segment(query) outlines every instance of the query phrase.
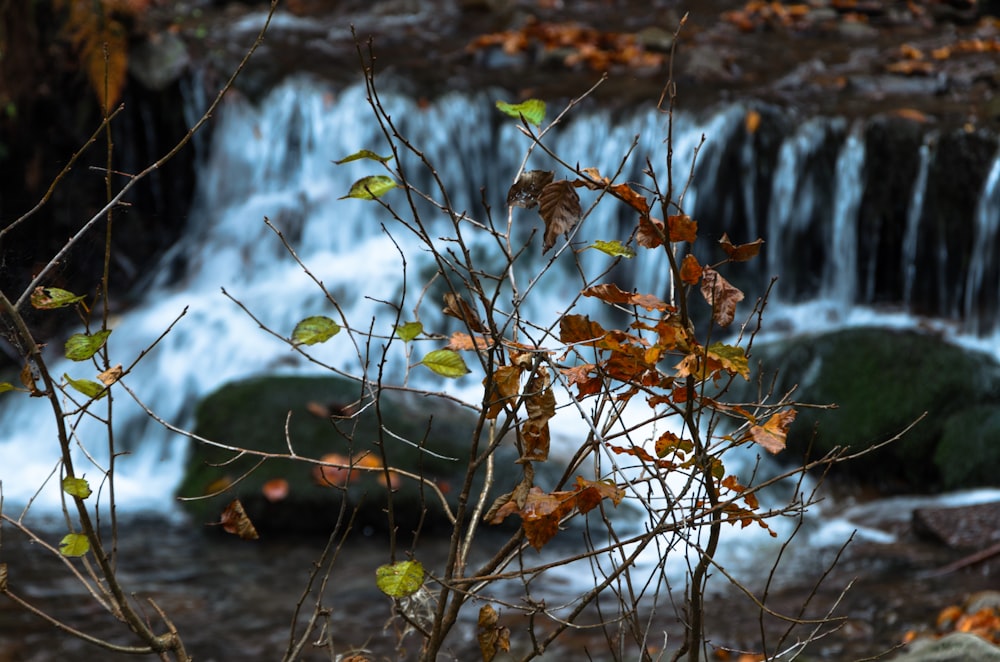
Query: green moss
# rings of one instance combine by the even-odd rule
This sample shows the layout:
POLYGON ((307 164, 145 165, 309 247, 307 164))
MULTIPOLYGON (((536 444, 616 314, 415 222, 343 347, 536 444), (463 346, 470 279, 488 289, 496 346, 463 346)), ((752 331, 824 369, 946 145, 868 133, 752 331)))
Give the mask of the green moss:
POLYGON ((832 410, 802 408, 791 432, 786 457, 799 458, 812 443, 811 457, 817 457, 840 445, 858 451, 891 438, 927 411, 928 416, 896 443, 853 462, 846 470, 862 479, 891 487, 906 485, 908 489, 930 489, 942 486, 943 470, 932 460, 949 416, 966 408, 997 399, 1000 369, 991 357, 959 348, 931 335, 881 329, 850 329, 823 335, 801 337, 756 349, 754 359, 763 362, 766 381, 777 371, 776 393, 782 393, 798 383, 795 399, 803 402, 838 405, 832 410))
MULTIPOLYGON (((476 417, 448 400, 385 391, 378 407, 362 399, 358 385, 338 378, 266 377, 230 384, 204 399, 197 408, 195 434, 225 445, 277 454, 289 454, 289 442, 297 455, 315 459, 334 452, 349 457, 365 452, 378 456, 381 443, 389 464, 424 476, 455 494, 466 464, 476 417), (319 416, 309 411, 310 402, 330 409, 360 409, 359 415, 345 418, 319 416)), ((343 492, 317 482, 315 464, 284 459, 265 460, 233 451, 195 442, 178 494, 184 498, 212 493, 221 480, 238 483, 219 496, 184 502, 186 508, 197 518, 207 522, 216 520, 228 501, 238 496, 258 528, 302 532, 328 532, 338 518, 343 492), (272 503, 263 496, 263 484, 277 477, 288 481, 289 497, 272 503)), ((398 526, 413 529, 426 517, 428 526, 444 522, 443 510, 428 488, 417 481, 405 480, 391 496, 398 526)), ((358 525, 373 528, 385 527, 388 492, 379 481, 380 472, 358 472, 346 494, 350 508, 360 507, 358 525)))
POLYGON ((940 471, 944 487, 948 489, 959 489, 982 485, 996 485, 1000 480, 1000 405, 984 405, 966 409, 947 419, 943 427, 942 437, 934 455, 934 462, 940 471))

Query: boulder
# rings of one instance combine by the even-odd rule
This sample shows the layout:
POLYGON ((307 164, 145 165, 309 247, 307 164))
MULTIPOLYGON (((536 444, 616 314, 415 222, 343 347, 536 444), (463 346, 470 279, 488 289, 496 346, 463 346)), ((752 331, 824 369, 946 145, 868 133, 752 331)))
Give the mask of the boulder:
MULTIPOLYGON (((427 483, 391 475, 392 490, 386 489, 387 477, 382 471, 324 469, 311 462, 287 459, 266 460, 194 441, 177 496, 196 520, 216 523, 229 502, 237 497, 261 534, 327 534, 334 528, 345 495, 348 517, 357 509, 354 527, 367 533, 386 530, 390 493, 397 530, 403 535, 415 531, 452 530, 437 492, 445 496, 452 508, 462 488, 477 416, 447 398, 384 390, 378 408, 367 398, 361 399, 359 386, 347 380, 324 377, 266 377, 230 383, 204 399, 197 408, 195 435, 248 450, 287 455, 290 447, 302 458, 338 457, 364 464, 382 462, 377 441, 383 446, 388 465, 426 477, 427 483)), ((517 454, 509 444, 502 451, 494 493, 510 492, 516 480, 513 464, 517 454)), ((484 470, 482 466, 477 475, 477 494, 484 470)))
POLYGON ((991 356, 960 348, 936 336, 920 332, 857 327, 819 335, 804 335, 762 346, 755 345, 751 362, 763 365, 765 385, 776 372, 775 394, 799 385, 793 397, 800 402, 838 405, 833 410, 801 408, 788 437, 788 448, 778 458, 798 462, 807 451, 815 459, 837 447, 847 447, 855 453, 894 437, 926 411, 928 415, 897 442, 834 468, 834 474, 846 475, 886 491, 923 492, 998 484, 1000 473, 1000 449, 995 442, 1000 425, 1000 366, 991 356))
POLYGON ((963 633, 954 633, 938 639, 919 639, 908 646, 905 652, 890 659, 894 662, 1000 662, 1000 648, 975 635, 963 633))
POLYGON ((919 508, 914 511, 912 517, 914 531, 918 534, 941 542, 955 549, 981 549, 1000 540, 1000 532, 997 528, 997 522, 1000 522, 1000 502, 986 503, 947 508, 919 508))

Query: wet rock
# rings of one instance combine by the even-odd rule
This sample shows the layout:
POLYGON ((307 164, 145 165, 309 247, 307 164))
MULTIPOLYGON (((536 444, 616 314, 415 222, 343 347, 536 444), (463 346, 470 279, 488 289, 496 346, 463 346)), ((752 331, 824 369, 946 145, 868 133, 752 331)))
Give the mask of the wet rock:
POLYGON ((191 62, 185 42, 178 35, 165 31, 152 35, 133 50, 129 59, 129 69, 133 76, 149 90, 162 91, 179 79, 191 62))
POLYGON ((811 457, 818 458, 838 447, 848 447, 852 452, 861 451, 894 437, 926 411, 928 415, 900 440, 834 468, 834 474, 890 491, 929 491, 996 484, 1000 463, 991 456, 975 457, 976 472, 966 470, 967 458, 940 451, 945 430, 951 425, 975 431, 975 417, 959 418, 982 407, 997 407, 1000 390, 1000 367, 992 357, 960 348, 929 334, 881 329, 850 329, 826 334, 802 336, 763 347, 755 346, 755 359, 763 362, 766 384, 777 371, 776 392, 782 393, 798 383, 797 401, 838 404, 834 410, 801 409, 788 438, 788 447, 781 456, 795 462, 811 447, 811 457))
POLYGON ((950 508, 920 508, 913 511, 913 531, 919 535, 932 538, 956 549, 974 549, 984 548, 1000 539, 1000 532, 997 528, 997 522, 1000 522, 1000 502, 995 502, 950 508))
MULTIPOLYGON (((204 399, 197 408, 196 435, 237 447, 278 454, 289 454, 289 443, 300 457, 317 458, 332 454, 359 462, 377 460, 380 456, 374 440, 383 438, 388 464, 426 477, 426 484, 394 475, 392 500, 395 522, 399 534, 408 535, 421 525, 423 532, 452 531, 436 489, 453 505, 461 487, 475 423, 474 415, 448 400, 423 397, 414 394, 385 392, 378 411, 368 400, 358 402, 358 385, 335 377, 263 377, 230 384, 204 399)), ((319 469, 315 464, 276 458, 255 467, 260 459, 194 442, 178 494, 182 497, 208 497, 181 502, 196 522, 215 522, 230 500, 238 497, 262 536, 289 534, 328 534, 337 522, 343 495, 347 498, 347 517, 357 508, 354 529, 370 533, 386 531, 388 503, 384 472, 319 469), (233 486, 216 496, 211 495, 229 484, 233 486), (274 489, 283 480, 285 493, 274 489), (350 475, 347 490, 340 489, 350 475)), ((513 489, 513 449, 502 456, 506 470, 494 488, 497 495, 513 489)))
POLYGON ((926 639, 919 639, 908 646, 907 652, 897 656, 890 658, 893 662, 1000 662, 1000 649, 977 636, 963 633, 954 633, 939 639, 932 640, 926 639))

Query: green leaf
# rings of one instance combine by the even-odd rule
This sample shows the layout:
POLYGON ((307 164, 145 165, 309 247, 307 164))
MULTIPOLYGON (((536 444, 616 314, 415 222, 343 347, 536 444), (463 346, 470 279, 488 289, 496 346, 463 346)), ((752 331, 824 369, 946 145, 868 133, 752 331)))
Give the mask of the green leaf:
POLYGON ((2 393, 17 389, 13 385, 7 382, 0 382, 0 393, 2 393))
POLYGON ((296 326, 292 335, 292 342, 297 345, 301 344, 310 345, 316 344, 324 342, 340 332, 340 328, 335 321, 325 316, 311 316, 300 321, 296 326))
POLYGON ((398 186, 396 182, 390 177, 383 175, 376 175, 363 178, 355 182, 352 186, 348 194, 337 199, 341 199, 354 198, 368 200, 372 200, 380 197, 390 190, 398 186))
POLYGON ((423 357, 421 363, 438 375, 449 378, 455 378, 460 377, 470 372, 463 359, 457 352, 446 349, 432 351, 423 357))
POLYGON ((111 331, 106 329, 98 332, 92 335, 80 334, 74 334, 65 342, 65 357, 74 361, 81 361, 89 359, 104 345, 111 331))
POLYGON ((410 342, 423 332, 422 322, 408 322, 396 327, 395 331, 398 337, 405 342, 410 342))
POLYGON ((636 256, 636 251, 629 247, 622 244, 619 240, 607 241, 598 240, 589 246, 613 257, 623 257, 629 259, 636 256))
POLYGON ((339 165, 357 160, 366 159, 378 161, 384 163, 394 158, 392 155, 388 156, 381 156, 371 150, 363 149, 339 160, 333 162, 334 164, 339 165))
POLYGON ((62 482, 63 491, 72 496, 82 499, 88 498, 92 492, 86 479, 73 477, 65 477, 62 482))
POLYGON ((68 376, 68 374, 63 375, 69 385, 77 391, 90 398, 101 399, 107 394, 107 388, 102 384, 89 380, 82 379, 76 380, 68 376))
POLYGON ((424 578, 424 569, 418 561, 403 561, 392 564, 381 565, 376 571, 376 582, 378 589, 388 596, 396 599, 405 598, 417 592, 423 584, 424 578))
POLYGON ((532 125, 539 126, 544 119, 546 108, 545 102, 537 99, 529 99, 519 104, 512 104, 501 101, 496 101, 496 107, 502 112, 516 119, 522 118, 532 125))
POLYGON ((39 286, 32 292, 30 300, 33 307, 40 309, 53 309, 65 307, 73 304, 84 299, 84 295, 76 295, 66 290, 58 288, 52 287, 47 288, 39 286))
POLYGON ((70 557, 79 557, 85 555, 90 549, 89 541, 85 535, 73 533, 65 535, 60 543, 60 551, 63 556, 70 557))

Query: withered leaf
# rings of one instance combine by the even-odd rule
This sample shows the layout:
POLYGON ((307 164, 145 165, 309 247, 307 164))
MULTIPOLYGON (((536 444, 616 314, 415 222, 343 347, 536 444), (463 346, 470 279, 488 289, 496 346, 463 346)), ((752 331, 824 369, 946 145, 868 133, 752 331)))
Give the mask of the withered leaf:
POLYGON ((536 550, 540 550, 543 546, 555 536, 559 529, 559 523, 563 517, 569 514, 575 506, 575 493, 566 491, 549 493, 545 493, 539 487, 532 487, 528 494, 528 498, 520 513, 525 534, 528 541, 536 550))
POLYGON ((720 274, 710 267, 704 267, 701 288, 702 295, 712 308, 713 321, 720 326, 729 326, 735 318, 736 306, 739 301, 743 300, 744 294, 738 289, 733 286, 720 274))
POLYGON ((477 636, 482 656, 484 662, 491 662, 499 651, 507 652, 510 648, 509 638, 510 634, 509 628, 498 625, 499 617, 496 611, 492 606, 487 604, 480 609, 478 620, 479 631, 477 636))
POLYGON ((682 282, 691 285, 697 284, 702 275, 702 268, 695 256, 691 254, 687 254, 683 259, 680 271, 680 275, 682 282))
POLYGON ((763 426, 753 425, 750 429, 749 435, 752 440, 763 447, 772 454, 776 454, 785 448, 788 429, 796 417, 797 412, 793 408, 773 414, 763 426))
POLYGON ((510 206, 517 206, 528 209, 537 206, 539 202, 538 198, 544 188, 553 181, 554 175, 553 171, 531 170, 522 173, 508 191, 506 203, 510 206))
POLYGON ((580 220, 582 213, 579 196, 571 182, 563 179, 546 185, 541 192, 538 199, 539 207, 539 213, 545 225, 545 231, 543 239, 543 254, 553 247, 557 237, 561 234, 568 236, 580 220))
POLYGON ((490 419, 496 419, 500 412, 519 392, 522 369, 518 366, 507 365, 496 368, 491 379, 487 377, 483 380, 484 388, 489 389, 489 396, 486 403, 488 407, 486 417, 490 419))
POLYGON ((725 232, 719 242, 721 247, 731 261, 738 262, 748 261, 759 254, 760 248, 764 241, 760 238, 750 243, 738 245, 733 245, 725 232))
POLYGON ((548 422, 555 414, 555 397, 551 387, 551 380, 548 370, 541 367, 528 382, 525 391, 525 405, 529 419, 522 425, 521 432, 524 443, 524 460, 544 461, 548 458, 550 437, 548 422))
POLYGON ((640 216, 639 225, 636 234, 637 243, 641 246, 648 248, 655 248, 661 246, 664 242, 666 235, 663 222, 644 214, 640 216))
POLYGON ((476 311, 459 296, 451 292, 446 292, 443 297, 445 306, 442 310, 444 314, 455 318, 464 321, 471 330, 475 332, 483 332, 485 329, 476 311))
POLYGON ((222 513, 220 523, 226 532, 239 536, 241 539, 248 540, 258 539, 259 536, 253 524, 247 515, 242 504, 238 498, 231 502, 222 513))
POLYGON ((98 379, 106 386, 110 386, 117 382, 123 373, 123 369, 121 363, 98 374, 98 379))
POLYGON ((592 321, 586 316, 575 314, 564 315, 560 320, 560 341, 567 344, 583 343, 588 345, 592 345, 607 333, 599 323, 592 321))
POLYGON ((667 311, 673 308, 654 295, 625 292, 615 285, 606 283, 589 287, 582 291, 582 295, 596 297, 608 303, 619 303, 639 306, 650 310, 667 311))
POLYGON ((668 230, 668 237, 671 242, 694 242, 697 237, 697 230, 698 226, 697 221, 695 221, 685 214, 669 216, 667 220, 668 230))

